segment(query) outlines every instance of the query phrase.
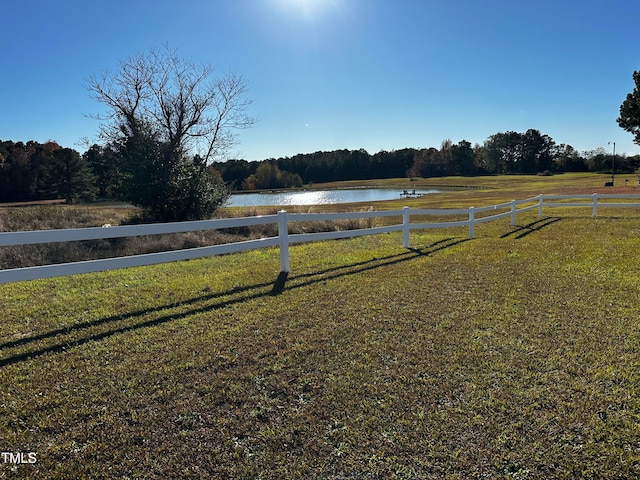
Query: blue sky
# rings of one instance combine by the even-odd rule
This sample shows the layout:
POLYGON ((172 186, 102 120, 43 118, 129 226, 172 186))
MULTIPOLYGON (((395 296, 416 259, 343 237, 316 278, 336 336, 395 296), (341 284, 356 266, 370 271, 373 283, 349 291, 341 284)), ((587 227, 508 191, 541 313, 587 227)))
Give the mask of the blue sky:
POLYGON ((439 147, 444 139, 482 143, 493 133, 534 128, 581 151, 611 147, 607 142, 616 142, 617 153, 640 154, 640 147, 616 123, 620 104, 633 89, 632 72, 640 69, 640 3, 636 0, 581 1, 553 0, 227 0, 112 0, 105 2, 66 0, 21 0, 4 4, 0 16, 0 140, 50 140, 84 151, 81 138, 96 139, 99 122, 87 116, 104 110, 83 86, 88 76, 116 68, 120 59, 167 43, 189 59, 212 64, 219 72, 233 72, 246 78, 252 103, 249 113, 259 121, 251 128, 239 132, 239 142, 229 157, 256 160, 324 150, 366 148, 370 153, 407 147, 439 147))

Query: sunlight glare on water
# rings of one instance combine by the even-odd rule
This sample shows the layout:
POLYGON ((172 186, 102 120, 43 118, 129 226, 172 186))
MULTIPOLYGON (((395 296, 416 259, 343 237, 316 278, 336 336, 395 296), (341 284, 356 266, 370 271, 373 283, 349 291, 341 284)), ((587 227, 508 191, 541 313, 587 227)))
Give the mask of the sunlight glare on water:
MULTIPOLYGON (((369 202, 400 199, 403 190, 395 189, 376 189, 366 188, 364 189, 321 190, 275 192, 255 193, 240 193, 232 195, 226 205, 230 207, 265 206, 310 205, 369 202)), ((438 193, 440 190, 428 189, 430 190, 416 190, 416 194, 438 193)))

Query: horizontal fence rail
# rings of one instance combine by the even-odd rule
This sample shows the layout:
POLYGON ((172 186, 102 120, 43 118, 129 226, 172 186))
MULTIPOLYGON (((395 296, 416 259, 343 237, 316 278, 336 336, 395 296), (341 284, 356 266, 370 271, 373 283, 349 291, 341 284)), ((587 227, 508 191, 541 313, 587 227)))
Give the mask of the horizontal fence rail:
POLYGON ((403 247, 410 248, 410 230, 468 227, 469 238, 474 238, 475 225, 509 217, 514 226, 517 214, 536 209, 541 216, 544 208, 559 207, 590 207, 595 218, 599 207, 640 207, 640 202, 606 202, 606 200, 640 200, 640 194, 593 194, 580 196, 572 195, 544 195, 487 206, 456 209, 412 209, 405 207, 399 210, 334 213, 296 213, 290 214, 283 210, 276 215, 145 225, 11 232, 0 232, 0 247, 49 243, 104 239, 210 230, 269 224, 278 224, 278 236, 210 246, 147 254, 59 264, 0 270, 0 283, 6 283, 148 265, 213 256, 275 246, 280 248, 280 268, 282 272, 290 272, 289 245, 296 243, 365 236, 399 231, 403 231, 403 247), (331 221, 349 219, 374 219, 383 217, 400 217, 401 223, 385 226, 350 230, 294 234, 289 234, 289 223, 308 221, 331 221), (411 216, 464 216, 465 220, 411 223, 411 216))

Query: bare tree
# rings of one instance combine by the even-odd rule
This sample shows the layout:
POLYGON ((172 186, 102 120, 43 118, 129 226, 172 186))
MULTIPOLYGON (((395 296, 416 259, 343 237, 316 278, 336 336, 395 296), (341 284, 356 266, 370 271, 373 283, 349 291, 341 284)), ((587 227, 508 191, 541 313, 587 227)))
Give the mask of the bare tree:
POLYGON ((108 123, 101 126, 101 134, 106 141, 118 141, 138 133, 143 126, 151 130, 158 140, 166 144, 168 152, 174 153, 179 151, 198 155, 207 163, 219 158, 233 146, 236 140, 234 130, 248 128, 255 120, 246 113, 251 102, 246 98, 247 84, 242 77, 230 73, 213 79, 213 68, 206 64, 197 65, 180 57, 176 50, 165 46, 161 51, 154 50, 132 56, 121 62, 119 70, 114 72, 108 71, 99 76, 91 76, 85 85, 94 98, 108 107, 108 113, 95 117, 108 123))
POLYGON ((180 57, 175 50, 166 47, 160 51, 153 50, 133 56, 121 62, 119 70, 92 77, 87 80, 87 88, 95 99, 107 106, 106 114, 96 117, 104 122, 101 126, 101 136, 106 143, 116 146, 121 156, 118 194, 120 198, 144 209, 143 221, 174 221, 206 218, 228 198, 228 189, 214 179, 206 167, 208 163, 222 157, 235 142, 234 130, 248 127, 255 122, 246 112, 250 102, 246 97, 246 82, 240 77, 230 73, 213 79, 213 70, 208 64, 197 65, 180 57))

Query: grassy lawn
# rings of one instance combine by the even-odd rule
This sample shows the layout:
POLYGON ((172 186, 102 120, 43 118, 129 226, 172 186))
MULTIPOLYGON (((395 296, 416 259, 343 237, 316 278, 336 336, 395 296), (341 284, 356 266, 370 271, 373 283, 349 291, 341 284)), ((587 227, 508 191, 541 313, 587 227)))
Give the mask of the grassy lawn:
MULTIPOLYGON (((476 239, 468 240, 466 228, 411 233, 412 249, 403 249, 400 233, 291 246, 291 274, 278 277, 278 250, 268 249, 200 260, 0 286, 0 452, 36 452, 36 464, 0 464, 0 478, 239 478, 383 478, 536 478, 639 478, 640 472, 640 270, 637 254, 640 244, 640 215, 637 209, 609 209, 593 220, 588 209, 562 209, 519 215, 515 227, 506 219, 476 227, 476 239)), ((489 196, 505 200, 561 190, 563 185, 538 191, 540 181, 559 182, 562 176, 525 178, 518 184, 489 185, 491 189, 463 191, 448 204, 490 205, 489 196)), ((600 176, 583 180, 601 186, 600 176)))

